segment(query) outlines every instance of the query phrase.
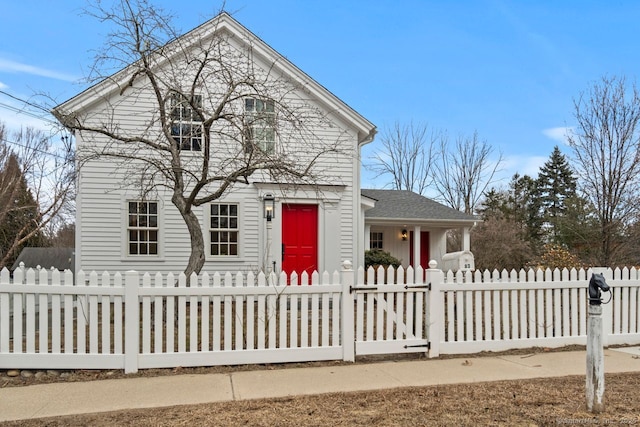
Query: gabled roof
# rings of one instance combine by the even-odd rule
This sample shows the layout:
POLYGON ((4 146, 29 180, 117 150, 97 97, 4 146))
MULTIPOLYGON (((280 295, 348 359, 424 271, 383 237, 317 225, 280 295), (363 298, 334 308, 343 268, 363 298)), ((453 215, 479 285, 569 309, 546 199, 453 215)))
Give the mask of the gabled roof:
MULTIPOLYGON (((177 44, 179 39, 185 38, 193 41, 194 45, 200 40, 212 37, 215 33, 223 31, 227 32, 246 45, 251 47, 252 53, 267 60, 273 66, 273 70, 277 70, 283 72, 307 90, 311 96, 333 113, 352 126, 358 131, 358 143, 365 144, 372 141, 376 133, 376 128, 373 124, 296 66, 232 17, 227 12, 223 12, 174 40, 168 42, 166 46, 177 44)), ((129 81, 131 73, 127 67, 106 78, 56 107, 53 109, 68 112, 86 108, 98 100, 120 89, 119 86, 129 81)))
POLYGON ((75 263, 75 253, 74 248, 36 247, 24 247, 11 268, 12 271, 18 268, 22 262, 26 268, 35 268, 39 266, 45 269, 49 269, 52 267, 58 270, 63 271, 68 269, 73 271, 75 263))
POLYGON ((475 216, 466 214, 457 210, 446 206, 433 200, 411 191, 405 190, 361 189, 361 195, 375 201, 375 206, 365 211, 365 219, 370 220, 374 219, 379 220, 403 220, 413 222, 467 222, 471 224, 479 220, 475 216))

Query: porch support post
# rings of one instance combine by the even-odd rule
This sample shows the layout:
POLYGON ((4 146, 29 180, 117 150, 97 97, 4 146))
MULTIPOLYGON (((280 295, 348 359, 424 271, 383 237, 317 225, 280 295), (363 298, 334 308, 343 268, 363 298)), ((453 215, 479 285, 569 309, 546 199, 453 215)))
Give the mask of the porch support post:
POLYGON ((462 237, 463 235, 462 244, 462 248, 460 248, 464 251, 470 251, 470 227, 464 227, 462 230, 462 237))
POLYGON ((369 250, 370 248, 370 241, 371 225, 365 225, 364 234, 364 250, 369 250))
MULTIPOLYGON (((417 225, 418 226, 414 226, 413 251, 414 257, 413 261, 413 265, 414 269, 421 264, 421 255, 420 251, 421 245, 421 226, 417 225)), ((428 266, 423 265, 422 268, 427 270, 428 266)))

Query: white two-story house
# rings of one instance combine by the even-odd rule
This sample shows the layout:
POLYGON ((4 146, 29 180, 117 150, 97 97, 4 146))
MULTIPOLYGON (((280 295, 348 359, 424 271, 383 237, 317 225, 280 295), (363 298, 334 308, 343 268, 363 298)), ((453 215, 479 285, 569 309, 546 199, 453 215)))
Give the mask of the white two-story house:
MULTIPOLYGON (((181 272, 195 260, 201 262, 202 271, 266 271, 305 272, 339 270, 343 259, 362 266, 364 250, 371 248, 370 230, 377 230, 375 222, 365 224, 365 213, 376 204, 375 196, 361 197, 361 147, 374 139, 376 127, 227 14, 222 14, 162 46, 136 45, 137 59, 54 109, 54 114, 75 133, 78 162, 78 171, 75 270, 116 271, 181 272), (193 256, 195 247, 201 248, 200 258, 193 256)), ((404 247, 408 264, 421 261, 420 251, 424 247, 441 248, 444 236, 440 227, 429 246, 419 242, 422 221, 409 230, 416 233, 413 245, 404 247)), ((462 218, 455 225, 468 230, 474 218, 462 218)), ((393 222, 379 217, 387 231, 393 222)), ((394 226, 406 229, 404 217, 394 226)))
POLYGON ((339 269, 342 260, 348 259, 355 263, 365 248, 358 230, 364 230, 360 210, 360 148, 374 138, 376 127, 225 13, 221 14, 181 37, 140 56, 141 59, 56 107, 53 112, 75 132, 78 160, 76 268, 86 270, 174 272, 184 271, 192 251, 193 240, 183 215, 175 205, 175 187, 182 184, 184 199, 191 197, 196 186, 203 187, 192 199, 202 199, 190 209, 201 226, 204 251, 204 270, 241 271, 268 269, 298 273, 339 269), (219 191, 222 196, 206 198, 219 191))

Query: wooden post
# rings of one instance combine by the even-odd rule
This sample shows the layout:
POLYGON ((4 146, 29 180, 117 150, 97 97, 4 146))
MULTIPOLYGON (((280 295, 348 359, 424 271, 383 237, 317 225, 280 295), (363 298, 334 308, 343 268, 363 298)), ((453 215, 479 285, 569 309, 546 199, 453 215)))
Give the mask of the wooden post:
MULTIPOLYGON (((596 274, 594 274, 589 285, 589 299, 587 325, 586 386, 586 404, 587 410, 597 414, 604 410, 603 396, 605 387, 604 370, 603 335, 602 312, 602 307, 600 297, 600 289, 597 289, 595 283, 596 274)), ((602 274, 605 272, 603 268, 594 268, 593 273, 602 274)))
POLYGON ((427 327, 428 334, 427 338, 430 344, 428 355, 429 359, 439 357, 439 344, 444 334, 440 333, 444 330, 444 298, 442 292, 440 292, 440 287, 444 282, 444 275, 443 271, 437 268, 437 263, 434 259, 429 262, 429 269, 426 270, 426 282, 431 285, 430 291, 428 292, 427 309, 425 323, 427 327))
POLYGON ((355 348, 354 325, 354 298, 351 292, 351 288, 354 284, 355 280, 355 273, 351 261, 345 260, 342 264, 340 277, 342 286, 342 326, 341 324, 342 333, 343 361, 355 362, 355 348))
POLYGON ((604 408, 603 400, 604 390, 604 360, 602 340, 602 305, 589 305, 588 310, 587 338, 586 387, 587 410, 596 413, 602 412, 604 408))
POLYGON ((134 271, 127 271, 125 275, 125 336, 124 373, 136 373, 138 369, 139 341, 140 320, 139 293, 139 280, 138 273, 134 271))

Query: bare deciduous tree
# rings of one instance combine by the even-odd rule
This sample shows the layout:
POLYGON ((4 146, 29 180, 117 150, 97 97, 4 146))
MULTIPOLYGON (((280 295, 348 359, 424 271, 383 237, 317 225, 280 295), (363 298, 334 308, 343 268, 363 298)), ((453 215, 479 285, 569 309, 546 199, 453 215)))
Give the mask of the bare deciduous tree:
POLYGON ((435 144, 440 136, 438 132, 429 132, 427 124, 415 124, 403 125, 397 122, 390 128, 386 128, 379 138, 382 148, 373 155, 373 162, 368 168, 377 173, 376 177, 391 176, 393 189, 413 191, 422 195, 428 188, 432 179, 432 160, 435 144))
POLYGON ((0 250, 0 268, 6 265, 18 255, 19 250, 45 229, 55 229, 58 224, 63 221, 74 195, 75 171, 73 153, 70 139, 63 139, 61 144, 53 144, 50 138, 45 132, 31 128, 26 128, 7 137, 4 125, 0 125, 0 230, 3 244, 0 250))
POLYGON ((600 241, 592 243, 599 246, 599 262, 606 267, 616 262, 616 255, 622 243, 620 238, 626 225, 633 219, 638 209, 637 200, 640 188, 640 96, 635 84, 628 87, 624 77, 604 77, 574 100, 574 116, 577 122, 576 130, 568 135, 569 143, 573 150, 573 165, 580 179, 579 183, 585 195, 595 208, 598 217, 600 229, 600 241))
POLYGON ((511 219, 507 219, 500 215, 495 215, 486 219, 472 230, 471 249, 475 256, 475 267, 479 270, 508 269, 520 269, 526 267, 530 261, 534 259, 534 253, 530 243, 524 239, 519 225, 511 219))
POLYGON ((125 171, 121 186, 128 188, 139 188, 143 198, 162 191, 168 193, 187 226, 190 238, 191 252, 185 273, 199 272, 205 263, 203 232, 195 208, 218 199, 235 186, 250 183, 249 179, 285 185, 336 183, 328 181, 329 172, 321 169, 319 159, 341 159, 354 153, 344 153, 339 149, 349 135, 332 123, 330 114, 308 103, 309 83, 305 80, 295 81, 287 77, 292 66, 274 52, 255 54, 251 34, 245 34, 238 40, 225 31, 209 31, 215 20, 180 37, 163 11, 144 0, 121 0, 108 10, 99 2, 89 13, 114 27, 103 50, 97 57, 91 76, 100 83, 92 88, 98 98, 104 85, 119 85, 121 97, 102 98, 107 104, 106 108, 65 110, 60 106, 53 112, 65 126, 78 132, 83 140, 82 149, 78 148, 80 167, 93 160, 106 158, 115 162, 119 171, 125 171), (136 100, 136 123, 132 125, 121 115, 136 100), (177 123, 186 117, 191 124, 177 123), (339 135, 327 142, 327 135, 339 135), (121 70, 112 75, 108 73, 115 68, 121 70), (271 54, 277 58, 272 62, 268 59, 271 54))
POLYGON ((502 157, 500 153, 497 159, 491 159, 494 149, 484 140, 480 140, 478 135, 476 131, 471 137, 460 136, 455 140, 455 145, 451 147, 447 138, 441 139, 440 157, 434 166, 434 183, 440 199, 446 204, 451 207, 469 214, 473 214, 476 206, 484 192, 494 182, 494 178, 502 162, 502 157))

